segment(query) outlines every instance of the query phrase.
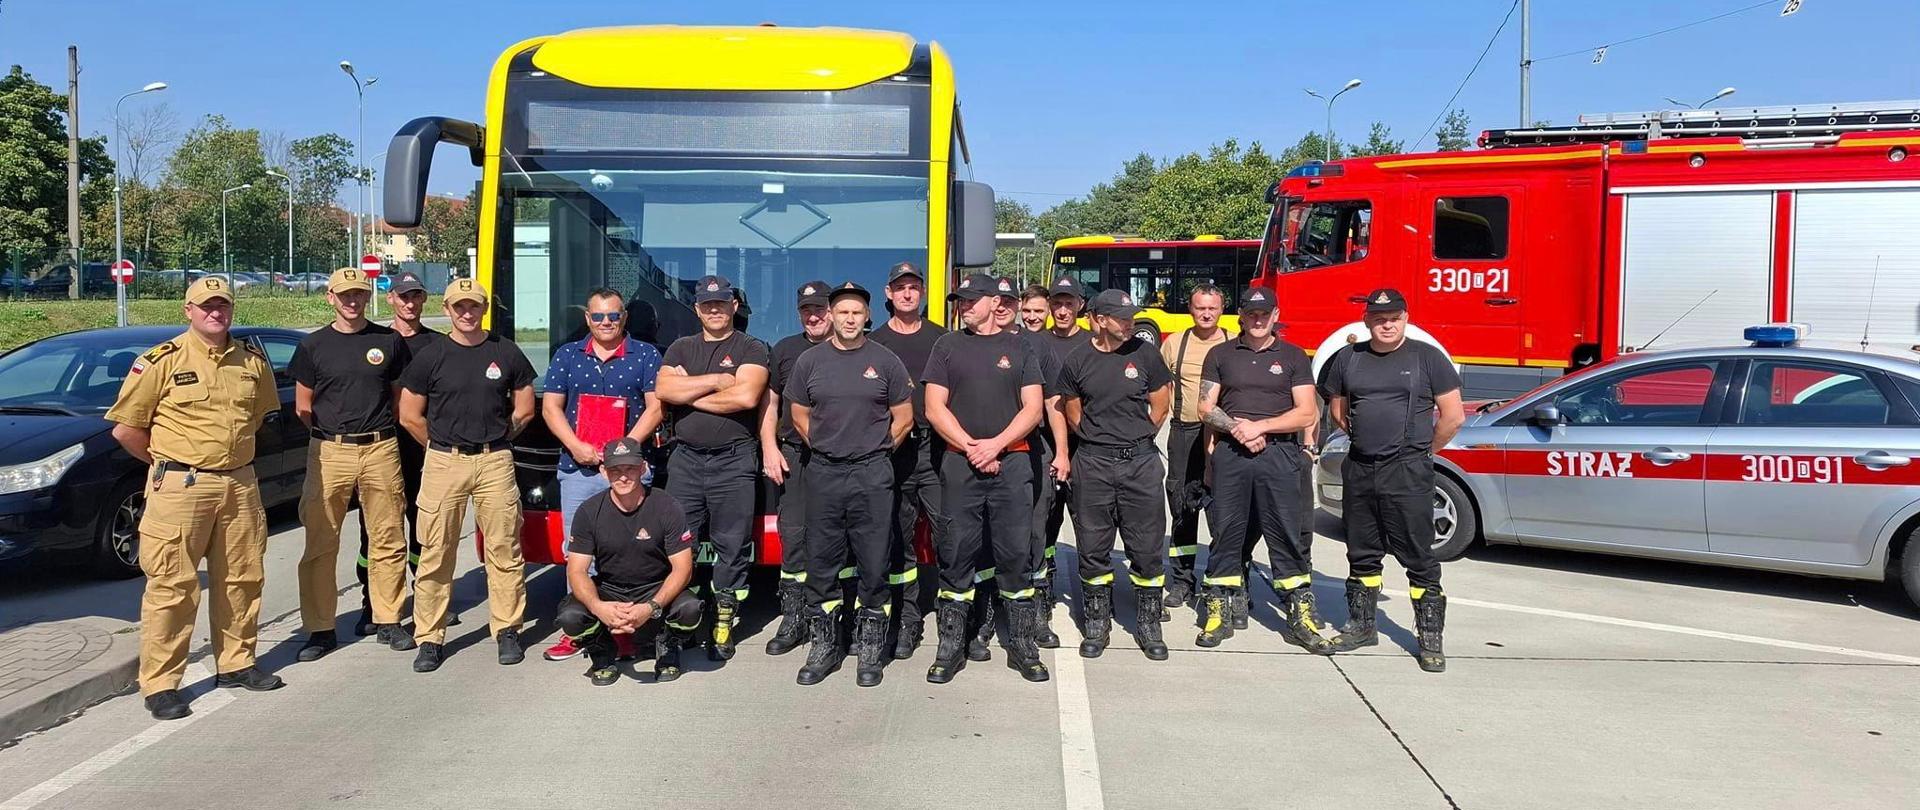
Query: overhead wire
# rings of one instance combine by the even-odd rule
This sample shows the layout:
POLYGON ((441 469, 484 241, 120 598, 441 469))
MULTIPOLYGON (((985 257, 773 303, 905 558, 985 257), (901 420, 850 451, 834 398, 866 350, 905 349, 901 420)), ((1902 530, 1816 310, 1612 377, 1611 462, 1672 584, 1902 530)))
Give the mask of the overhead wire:
POLYGON ((1577 55, 1591 54, 1602 49, 1607 49, 1648 39, 1703 24, 1764 7, 1777 5, 1780 0, 1762 0, 1755 3, 1715 15, 1652 32, 1616 41, 1568 51, 1531 60, 1535 62, 1549 61, 1577 55))
POLYGON ((1453 93, 1442 107, 1421 137, 1413 143, 1417 146, 1432 134, 1440 121, 1453 108, 1452 106, 1485 59, 1511 20, 1514 12, 1519 7, 1519 0, 1514 0, 1497 28, 1470 69, 1457 86, 1453 93))

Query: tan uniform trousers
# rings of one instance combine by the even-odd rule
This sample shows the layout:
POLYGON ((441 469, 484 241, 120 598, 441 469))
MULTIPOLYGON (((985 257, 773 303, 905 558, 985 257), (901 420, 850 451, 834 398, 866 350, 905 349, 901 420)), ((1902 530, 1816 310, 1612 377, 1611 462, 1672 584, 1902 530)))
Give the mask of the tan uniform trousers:
POLYGON ((521 514, 512 454, 509 449, 469 455, 429 448, 426 454, 417 504, 420 518, 421 559, 416 575, 414 606, 415 638, 422 643, 443 643, 452 582, 468 499, 473 501, 477 528, 484 538, 484 561, 489 594, 490 634, 496 636, 505 629, 519 630, 525 607, 524 565, 520 545, 521 514))
POLYGON ((146 506, 140 524, 140 561, 147 578, 141 608, 141 648, 138 681, 143 696, 179 688, 185 671, 200 592, 198 569, 203 558, 209 574, 211 638, 219 674, 236 672, 254 665, 267 533, 263 507, 253 468, 249 465, 228 473, 202 471, 192 475, 179 471, 166 473, 156 486, 149 472, 146 506))
POLYGON ((359 496, 362 521, 368 532, 368 592, 375 624, 398 624, 404 597, 407 555, 404 525, 404 489, 397 439, 390 438, 362 446, 313 438, 309 444, 304 488, 299 510, 306 537, 306 549, 298 567, 303 627, 309 633, 334 630, 338 605, 337 560, 342 523, 357 489, 359 496))

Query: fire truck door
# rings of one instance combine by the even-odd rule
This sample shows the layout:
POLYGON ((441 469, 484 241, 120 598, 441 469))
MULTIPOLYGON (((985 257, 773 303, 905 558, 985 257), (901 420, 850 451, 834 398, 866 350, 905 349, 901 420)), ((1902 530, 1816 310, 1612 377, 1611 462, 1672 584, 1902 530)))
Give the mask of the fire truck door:
POLYGON ((1284 246, 1286 261, 1273 278, 1280 322, 1286 324, 1286 338, 1311 349, 1341 327, 1359 320, 1366 294, 1383 285, 1385 259, 1372 257, 1372 207, 1368 200, 1295 202, 1287 209, 1284 246))
POLYGON ((1439 188, 1425 190, 1419 211, 1428 219, 1415 225, 1428 231, 1426 255, 1408 289, 1412 321, 1439 336, 1458 363, 1485 365, 1517 365, 1526 352, 1521 345, 1521 316, 1524 305, 1525 253, 1522 188, 1489 188, 1479 184, 1470 190, 1439 188))

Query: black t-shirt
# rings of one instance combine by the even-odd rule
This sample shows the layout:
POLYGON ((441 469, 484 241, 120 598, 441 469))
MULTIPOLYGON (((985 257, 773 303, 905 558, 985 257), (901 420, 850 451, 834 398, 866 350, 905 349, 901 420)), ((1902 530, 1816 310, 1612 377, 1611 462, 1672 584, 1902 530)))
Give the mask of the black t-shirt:
POLYGON ((1369 456, 1384 456, 1411 449, 1430 453, 1434 434, 1434 401, 1438 396, 1460 389, 1463 383, 1448 357, 1438 348, 1417 340, 1405 340, 1399 349, 1385 353, 1374 352, 1369 341, 1341 349, 1328 363, 1326 386, 1329 397, 1347 396, 1353 453, 1369 456))
MULTIPOLYGON (((786 387, 793 378, 792 371, 796 360, 807 350, 819 344, 809 339, 803 332, 782 339, 773 346, 770 353, 770 364, 769 389, 784 398, 786 387)), ((789 410, 784 402, 779 409, 777 436, 783 441, 797 443, 801 441, 792 426, 789 410)))
POLYGON ((624 513, 613 500, 611 491, 602 491, 590 497, 579 506, 572 520, 568 552, 592 556, 595 582, 618 591, 637 592, 663 584, 671 571, 670 556, 692 548, 694 541, 681 506, 663 489, 651 489, 635 511, 624 513))
POLYGON ((507 439, 511 428, 513 391, 532 385, 536 374, 529 361, 516 345, 497 335, 490 335, 481 344, 469 347, 451 338, 432 339, 414 358, 400 378, 404 389, 427 398, 426 416, 430 441, 447 445, 485 444, 507 439))
POLYGON ((421 326, 416 333, 402 338, 405 342, 411 354, 417 356, 424 347, 444 337, 442 334, 428 328, 421 326))
POLYGON ((868 339, 852 350, 842 350, 828 340, 805 351, 795 363, 783 396, 797 405, 811 408, 810 445, 815 452, 837 458, 854 458, 891 447, 891 407, 909 400, 914 387, 904 364, 888 349, 868 339))
POLYGON ((1027 386, 1042 386, 1044 382, 1036 354, 1025 340, 1010 332, 1003 331, 990 336, 980 336, 967 332, 950 332, 935 343, 925 371, 925 384, 943 386, 949 390, 948 406, 966 433, 976 439, 992 438, 1005 430, 1021 409, 1021 389, 1027 386))
MULTIPOLYGON (((1060 383, 1063 356, 1056 352, 1057 341, 1048 338, 1049 332, 1022 331, 1017 332, 1033 351, 1038 361, 1043 379, 1042 385, 1043 399, 1061 395, 1060 383)), ((1037 425, 1032 435, 1032 440, 1044 442, 1051 448, 1054 437, 1044 417, 1037 425)))
POLYGON ((327 324, 302 338, 287 368, 291 378, 313 391, 313 420, 315 428, 332 434, 359 434, 392 429, 397 425, 392 386, 398 382, 411 356, 410 346, 396 332, 385 326, 369 322, 360 331, 347 335, 327 324))
POLYGON ((891 319, 869 332, 869 338, 894 352, 900 359, 916 383, 912 400, 916 426, 927 427, 924 404, 924 392, 925 370, 935 344, 941 336, 949 333, 945 328, 923 320, 918 330, 911 334, 905 334, 892 330, 891 319))
POLYGON ((1051 348, 1056 364, 1063 363, 1065 359, 1080 347, 1090 345, 1092 334, 1089 330, 1080 329, 1070 336, 1062 337, 1052 330, 1048 329, 1036 334, 1041 339, 1039 342, 1051 348))
MULTIPOLYGON (((669 347, 662 360, 662 366, 680 367, 690 376, 718 373, 736 373, 742 366, 755 365, 770 369, 769 350, 765 343, 742 332, 735 331, 720 341, 707 341, 702 333, 676 339, 669 347)), ((750 408, 730 414, 715 414, 702 411, 689 405, 667 405, 667 414, 672 420, 676 438, 692 446, 713 449, 755 440, 757 433, 758 408, 750 408)))
POLYGON ((1220 384, 1218 406, 1232 417, 1254 420, 1271 418, 1295 408, 1293 388, 1299 385, 1313 386, 1312 364, 1302 348, 1277 337, 1266 349, 1257 351, 1242 338, 1236 338, 1211 348, 1202 364, 1202 381, 1220 384))
POLYGON ((1060 396, 1081 400, 1082 414, 1078 434, 1085 442, 1099 445, 1131 447, 1152 439, 1159 431, 1151 419, 1149 395, 1174 381, 1155 346, 1135 337, 1122 344, 1113 352, 1101 351, 1090 343, 1075 350, 1065 358, 1061 375, 1060 396))

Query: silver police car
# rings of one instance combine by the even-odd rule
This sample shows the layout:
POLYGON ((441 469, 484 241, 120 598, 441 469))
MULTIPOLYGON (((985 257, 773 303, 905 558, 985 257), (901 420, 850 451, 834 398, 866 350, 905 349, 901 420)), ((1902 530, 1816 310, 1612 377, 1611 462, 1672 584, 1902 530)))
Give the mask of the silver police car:
MULTIPOLYGON (((1464 429, 1439 455, 1434 503, 1435 553, 1442 559, 1458 558, 1475 540, 1599 552, 1867 580, 1901 579, 1910 598, 1920 604, 1920 370, 1920 345, 1907 350, 1846 348, 1803 341, 1800 326, 1776 324, 1747 329, 1748 346, 1640 352, 1563 377, 1512 400, 1471 407, 1464 429)), ((1326 443, 1315 483, 1319 505, 1340 514, 1346 438, 1337 434, 1326 443)))

